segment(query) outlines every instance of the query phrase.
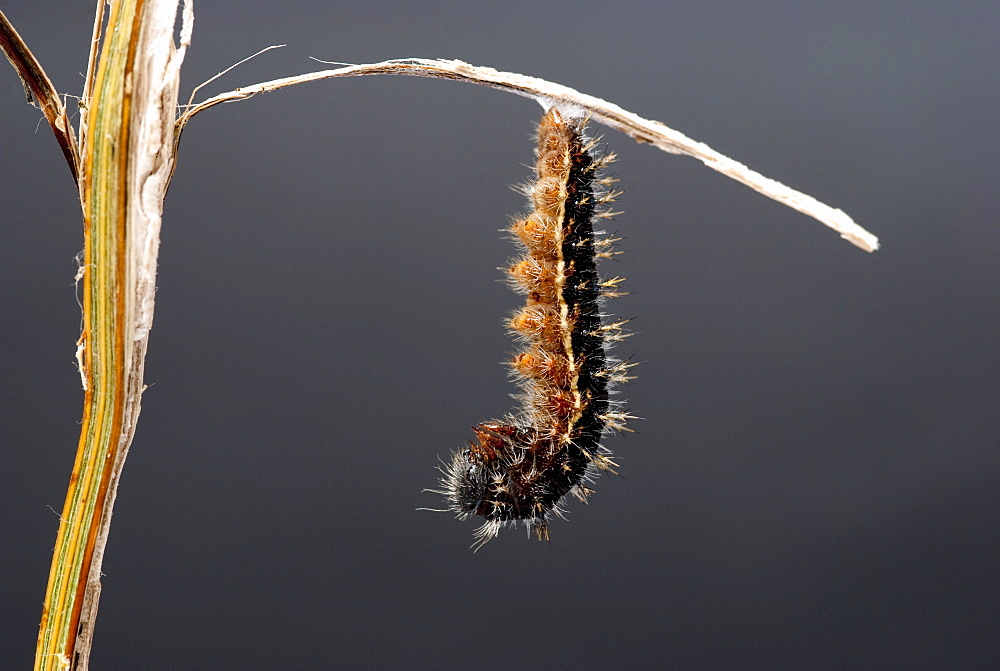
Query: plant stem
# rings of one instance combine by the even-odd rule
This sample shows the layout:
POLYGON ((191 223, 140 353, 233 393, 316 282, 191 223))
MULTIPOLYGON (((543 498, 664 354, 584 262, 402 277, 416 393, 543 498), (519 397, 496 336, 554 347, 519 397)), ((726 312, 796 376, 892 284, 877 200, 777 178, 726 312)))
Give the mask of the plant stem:
POLYGON ((215 105, 248 98, 256 94, 308 82, 341 77, 381 75, 402 75, 439 78, 482 85, 538 100, 546 110, 553 105, 559 106, 568 115, 585 114, 595 121, 622 132, 642 143, 648 143, 662 151, 694 157, 710 168, 746 185, 764 195, 812 217, 839 233, 843 239, 868 252, 879 249, 878 238, 860 226, 842 210, 833 208, 805 194, 767 177, 660 122, 643 118, 617 105, 559 84, 533 77, 473 65, 457 60, 439 60, 407 58, 321 71, 259 83, 215 96, 187 108, 177 121, 178 142, 185 124, 196 114, 215 105))
MULTIPOLYGON (((78 667, 81 651, 77 651, 78 632, 91 629, 81 620, 101 519, 106 510, 112 468, 122 441, 125 343, 124 313, 125 179, 130 99, 125 83, 129 77, 135 52, 133 35, 143 0, 127 0, 113 5, 90 106, 91 133, 83 160, 83 180, 81 191, 85 234, 83 292, 82 372, 86 385, 80 442, 60 523, 49 579, 36 653, 36 669, 78 667)), ((93 601, 99 592, 99 583, 91 588, 93 601)))
POLYGON ((41 65, 26 45, 5 15, 0 10, 0 47, 21 79, 29 103, 38 105, 49 123, 68 163, 75 182, 79 177, 79 152, 67 114, 56 90, 41 65))
POLYGON ((173 33, 178 0, 118 0, 112 6, 88 106, 80 185, 84 224, 83 306, 84 328, 78 351, 85 392, 81 437, 59 527, 36 649, 35 669, 87 669, 100 590, 100 573, 118 482, 139 413, 145 350, 152 319, 153 295, 162 203, 173 162, 173 128, 180 63, 193 20, 189 3, 185 7, 181 51, 174 50, 173 33))

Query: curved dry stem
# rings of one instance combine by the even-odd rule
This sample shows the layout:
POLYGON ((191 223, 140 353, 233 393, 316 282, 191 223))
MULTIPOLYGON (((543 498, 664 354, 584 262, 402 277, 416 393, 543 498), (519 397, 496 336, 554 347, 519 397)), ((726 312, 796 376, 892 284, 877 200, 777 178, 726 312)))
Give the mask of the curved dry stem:
POLYGON ((80 161, 76 140, 63 104, 56 89, 40 64, 4 14, 0 10, 0 47, 21 79, 29 104, 38 104, 46 118, 66 159, 75 181, 79 181, 80 161))
POLYGON ((773 199, 814 218, 838 232, 846 240, 870 253, 879 248, 878 238, 857 224, 844 212, 824 204, 811 197, 764 176, 671 128, 657 121, 645 119, 616 105, 565 86, 533 77, 476 66, 457 60, 435 60, 411 58, 321 71, 259 83, 215 96, 188 108, 177 120, 175 138, 178 143, 184 127, 195 114, 221 103, 245 99, 256 94, 307 82, 342 77, 380 75, 406 75, 448 79, 479 84, 536 99, 546 107, 556 104, 571 114, 588 114, 594 120, 630 136, 639 142, 648 143, 668 153, 687 155, 696 158, 709 167, 773 199))

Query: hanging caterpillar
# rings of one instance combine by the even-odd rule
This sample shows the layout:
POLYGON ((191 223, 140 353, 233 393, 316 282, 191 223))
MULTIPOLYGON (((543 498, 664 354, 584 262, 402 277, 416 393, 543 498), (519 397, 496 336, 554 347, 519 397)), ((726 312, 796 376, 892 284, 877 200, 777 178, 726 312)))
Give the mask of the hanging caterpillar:
POLYGON ((477 514, 486 521, 475 533, 477 549, 497 535, 501 527, 523 521, 540 541, 549 539, 548 522, 551 515, 564 516, 560 503, 568 493, 585 502, 593 490, 586 486, 600 471, 614 472, 615 463, 601 441, 605 434, 626 429, 625 421, 634 418, 609 399, 609 387, 628 380, 629 363, 606 356, 608 345, 627 336, 622 329, 625 321, 607 322, 599 309, 604 298, 621 295, 619 277, 603 280, 597 275, 597 259, 612 257, 615 238, 596 239, 593 220, 615 215, 607 207, 618 194, 609 187, 614 180, 598 177, 597 171, 615 159, 612 153, 596 158, 592 152, 597 142, 584 137, 585 119, 567 118, 554 106, 542 117, 538 129, 536 181, 524 188, 534 208, 530 214, 513 222, 509 229, 523 253, 506 270, 511 287, 526 295, 526 304, 511 317, 508 328, 524 346, 508 362, 520 389, 520 412, 480 424, 473 429, 476 438, 443 465, 440 493, 460 520, 477 514))

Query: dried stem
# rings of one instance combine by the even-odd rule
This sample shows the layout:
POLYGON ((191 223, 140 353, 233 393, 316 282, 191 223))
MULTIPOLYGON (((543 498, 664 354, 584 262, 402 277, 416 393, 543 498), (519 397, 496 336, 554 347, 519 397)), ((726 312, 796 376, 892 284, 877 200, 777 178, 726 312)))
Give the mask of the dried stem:
POLYGON ((736 180, 773 199, 814 218, 838 232, 846 240, 870 253, 879 248, 878 238, 858 225, 844 212, 826 205, 807 195, 766 177, 657 121, 647 120, 616 105, 561 85, 536 78, 472 65, 456 60, 432 60, 411 58, 321 71, 261 83, 218 95, 188 108, 178 119, 176 133, 178 141, 185 125, 198 112, 218 104, 247 98, 255 94, 307 82, 340 77, 379 75, 405 75, 448 79, 479 84, 536 99, 546 107, 556 104, 570 112, 589 114, 594 120, 627 134, 639 142, 649 143, 668 153, 688 155, 698 159, 710 168, 736 180))
POLYGON ((145 351, 151 322, 162 203, 173 162, 173 132, 181 58, 190 35, 191 9, 187 3, 180 51, 172 43, 178 0, 121 0, 113 4, 92 87, 80 181, 84 223, 83 303, 84 327, 79 350, 85 395, 80 441, 57 536, 36 651, 36 669, 87 669, 100 591, 101 568, 119 478, 139 414, 145 351))
POLYGON ((63 104, 55 88, 42 67, 4 14, 0 10, 0 47, 20 77, 29 103, 38 104, 52 129, 72 172, 75 182, 79 180, 79 155, 75 137, 63 104))
POLYGON ((87 71, 80 103, 80 115, 79 126, 80 132, 81 154, 86 151, 85 143, 88 138, 88 122, 90 102, 97 72, 97 61, 99 53, 100 42, 105 10, 105 0, 97 0, 97 4, 89 54, 87 71))

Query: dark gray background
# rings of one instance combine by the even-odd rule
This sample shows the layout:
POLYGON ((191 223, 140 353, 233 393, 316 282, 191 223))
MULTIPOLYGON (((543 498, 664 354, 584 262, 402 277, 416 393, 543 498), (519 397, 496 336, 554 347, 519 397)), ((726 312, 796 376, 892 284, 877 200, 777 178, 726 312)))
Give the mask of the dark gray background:
MULTIPOLYGON (((189 125, 164 215, 156 320, 150 343, 143 411, 117 502, 93 656, 94 669, 385 668, 595 668, 672 666, 687 669, 990 668, 998 662, 998 337, 1000 7, 994 2, 887 3, 199 2, 183 91, 268 44, 289 44, 242 67, 207 92, 319 68, 306 57, 358 63, 405 56, 456 58, 560 81, 655 119, 847 212, 882 238, 884 251, 866 255, 818 224, 700 166, 607 132, 624 190, 622 271, 633 294, 611 305, 637 332, 617 353, 640 360, 639 381, 624 389, 639 433, 610 440, 623 476, 602 478, 589 508, 573 503, 569 522, 555 521, 550 546, 508 530, 475 555, 468 550, 474 525, 415 508, 434 506, 435 461, 471 437, 470 426, 508 411, 512 389, 499 362, 513 347, 500 321, 518 302, 495 270, 515 251, 497 230, 526 205, 508 186, 528 178, 536 103, 480 87, 412 78, 366 78, 313 84, 210 110, 189 125)), ((9 67, 0 68, 0 515, 0 667, 24 668, 30 663, 57 521, 75 451, 82 396, 73 358, 80 318, 72 284, 83 236, 74 191, 58 148, 9 67)), ((91 20, 91 2, 1 4, 63 92, 80 93, 91 20)))

